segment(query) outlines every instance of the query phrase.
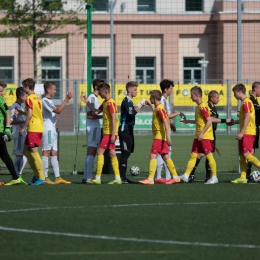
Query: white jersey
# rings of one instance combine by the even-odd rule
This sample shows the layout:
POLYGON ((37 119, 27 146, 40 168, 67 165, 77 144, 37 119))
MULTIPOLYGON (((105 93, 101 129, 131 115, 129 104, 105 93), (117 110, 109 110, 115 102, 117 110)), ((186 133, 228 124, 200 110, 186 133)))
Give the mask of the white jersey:
POLYGON ((170 104, 169 103, 167 99, 162 95, 161 99, 161 103, 162 103, 167 113, 167 114, 171 114, 170 104))
POLYGON ((42 99, 43 111, 44 128, 44 132, 46 130, 56 130, 56 121, 57 123, 56 113, 55 113, 52 111, 56 108, 51 99, 45 97, 42 99))
MULTIPOLYGON (((24 122, 26 118, 25 115, 17 115, 13 112, 16 110, 19 110, 24 111, 24 109, 19 103, 15 103, 11 106, 10 119, 11 121, 18 120, 18 121, 22 121, 24 122)), ((12 134, 15 135, 19 135, 19 132, 22 128, 24 124, 23 123, 21 124, 16 124, 12 125, 12 134)), ((25 134, 26 136, 26 132, 25 130, 25 134)))
MULTIPOLYGON (((96 110, 97 109, 101 106, 100 105, 98 99, 98 97, 93 93, 91 93, 88 98, 88 100, 96 110)), ((86 126, 90 126, 90 124, 93 125, 95 124, 95 126, 97 125, 101 126, 100 125, 99 119, 87 119, 86 122, 86 126)), ((91 110, 87 105, 86 108, 86 112, 90 112, 91 110)))

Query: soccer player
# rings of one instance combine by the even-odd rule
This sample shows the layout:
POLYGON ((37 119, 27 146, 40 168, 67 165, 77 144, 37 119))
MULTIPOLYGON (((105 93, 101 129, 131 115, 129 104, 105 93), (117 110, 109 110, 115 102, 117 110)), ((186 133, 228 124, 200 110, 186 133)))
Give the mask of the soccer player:
MULTIPOLYGON (((257 81, 252 84, 252 92, 250 96, 250 100, 251 100, 254 106, 255 111, 255 115, 256 133, 255 138, 253 146, 252 154, 254 154, 255 150, 259 148, 259 135, 260 117, 260 106, 258 102, 257 97, 260 97, 260 82, 257 82, 257 81)), ((248 161, 247 170, 247 180, 250 181, 250 177, 252 166, 253 165, 249 162, 248 161)))
POLYGON ((44 172, 45 180, 47 184, 71 184, 71 182, 63 179, 60 175, 59 167, 59 163, 57 159, 58 152, 57 139, 56 125, 57 119, 56 114, 60 114, 66 105, 69 100, 73 97, 73 92, 67 92, 67 94, 61 105, 57 107, 54 105, 51 99, 56 93, 56 83, 54 82, 46 81, 44 84, 45 96, 42 100, 43 110, 44 130, 42 138, 43 145, 42 148, 42 159, 44 172), (51 164, 55 177, 55 182, 51 181, 48 175, 49 156, 51 157, 50 162, 51 160, 51 164))
POLYGON ((241 174, 240 178, 238 178, 230 182, 236 184, 245 184, 248 182, 246 177, 247 167, 247 163, 250 163, 259 168, 260 168, 260 162, 253 154, 253 146, 255 138, 256 133, 255 116, 255 111, 254 106, 251 100, 246 97, 246 89, 243 84, 239 83, 233 87, 234 96, 237 100, 241 100, 242 103, 239 112, 239 120, 234 121, 230 123, 230 125, 239 124, 239 128, 240 128, 239 132, 236 137, 238 141, 239 154, 240 158, 240 166, 241 174))
POLYGON ((27 95, 25 91, 24 91, 22 87, 18 87, 16 90, 16 102, 11 106, 10 117, 12 128, 12 134, 14 142, 13 154, 15 155, 14 167, 15 167, 16 172, 18 175, 21 182, 22 183, 27 184, 22 178, 22 172, 27 162, 27 158, 23 154, 24 143, 27 132, 26 130, 23 132, 22 137, 19 133, 22 127, 25 122, 25 115, 20 115, 16 112, 19 110, 24 112, 24 108, 21 105, 25 103, 27 95))
POLYGON ((201 158, 205 155, 208 161, 209 161, 209 165, 211 173, 211 178, 204 184, 214 184, 218 183, 216 168, 216 163, 212 153, 213 147, 213 139, 214 141, 213 133, 212 120, 209 109, 206 104, 203 103, 202 98, 202 91, 200 87, 196 86, 191 88, 191 97, 192 101, 196 103, 197 107, 195 113, 195 120, 188 120, 184 119, 182 122, 183 124, 192 123, 196 124, 196 132, 195 132, 193 144, 189 162, 188 162, 186 170, 184 174, 179 177, 184 182, 188 182, 189 176, 195 165, 197 158, 201 158))
MULTIPOLYGON (((219 94, 217 91, 213 90, 209 92, 208 96, 208 100, 207 104, 212 118, 213 135, 214 141, 213 139, 213 144, 212 153, 216 152, 215 151, 216 143, 216 136, 217 124, 220 123, 228 123, 232 120, 230 119, 219 119, 219 117, 216 106, 219 102, 219 94)), ((190 183, 194 182, 194 177, 197 166, 198 167, 201 158, 197 158, 196 163, 189 177, 189 181, 190 183)), ((211 175, 211 171, 209 166, 209 162, 206 158, 205 164, 206 174, 205 183, 209 180, 211 175)))
POLYGON ((133 81, 129 81, 126 85, 127 96, 123 100, 121 106, 121 114, 119 130, 119 136, 121 152, 121 156, 119 164, 119 168, 121 179, 123 184, 133 183, 132 181, 126 178, 127 162, 130 155, 134 150, 134 134, 135 116, 140 110, 143 105, 145 105, 145 98, 135 107, 132 100, 137 95, 137 91, 138 83, 133 81))
POLYGON ((166 184, 172 184, 180 182, 180 180, 177 174, 176 169, 173 162, 169 156, 169 146, 171 146, 170 130, 170 126, 169 119, 165 110, 163 106, 160 101, 163 94, 158 90, 154 90, 150 92, 150 102, 146 101, 146 104, 150 106, 153 110, 153 116, 152 122, 153 142, 150 155, 149 174, 148 178, 144 180, 138 182, 145 185, 154 185, 154 180, 155 172, 157 164, 157 159, 156 161, 157 153, 161 155, 173 177, 171 182, 166 182, 166 184), (153 104, 155 107, 153 109, 153 104))
MULTIPOLYGON (((7 86, 5 82, 1 81, 0 82, 0 157, 5 164, 12 176, 12 180, 4 185, 8 186, 14 185, 16 184, 20 184, 21 182, 17 175, 13 162, 8 152, 6 145, 6 141, 11 141, 12 139, 10 128, 10 115, 9 110, 5 101, 3 97, 5 87, 7 86)), ((0 186, 5 184, 2 182, 0 182, 0 186)))
MULTIPOLYGON (((174 84, 173 80, 165 79, 160 82, 160 86, 162 93, 161 102, 165 109, 169 119, 172 119, 179 115, 184 115, 180 112, 174 113, 171 113, 170 105, 168 101, 168 97, 172 94, 174 84)), ((156 175, 156 179, 153 181, 156 183, 160 183, 171 182, 172 180, 171 175, 169 171, 165 162, 160 154, 157 154, 157 162, 156 175), (162 168, 164 168, 166 178, 162 178, 161 175, 162 168)), ((171 157, 171 146, 169 146, 169 157, 171 157)))
MULTIPOLYGON (((92 178, 92 174, 94 165, 94 161, 97 151, 97 149, 99 146, 101 135, 101 128, 99 120, 103 117, 102 115, 98 115, 94 114, 88 106, 86 106, 86 110, 87 116, 86 125, 87 149, 87 153, 85 157, 84 164, 84 175, 82 181, 83 184, 89 184, 89 182, 92 178)), ((104 80, 100 79, 94 79, 92 83, 93 87, 93 92, 89 95, 88 99, 92 106, 97 110, 100 106, 98 99, 98 91, 97 87, 102 84, 104 84, 104 80)))
MULTIPOLYGON (((44 129, 42 113, 42 103, 40 97, 34 93, 35 81, 31 78, 27 78, 22 82, 23 88, 28 95, 26 99, 26 112, 27 116, 24 124, 19 133, 22 136, 27 127, 27 135, 25 139, 24 145, 24 149, 23 153, 27 158, 28 162, 34 173, 34 177, 33 177, 31 182, 27 183, 30 185, 42 185, 46 184, 43 169, 43 164, 40 156, 38 152, 38 147, 42 145, 42 134, 44 129)), ((20 115, 25 113, 19 110, 20 115)))
POLYGON ((117 107, 115 101, 111 98, 110 91, 110 86, 106 83, 105 83, 98 86, 98 92, 101 97, 104 101, 101 106, 97 109, 93 107, 86 96, 81 97, 83 101, 87 103, 93 113, 98 114, 103 112, 103 136, 97 151, 97 168, 96 175, 95 179, 89 181, 89 184, 101 184, 101 180, 102 170, 104 163, 104 154, 105 150, 109 150, 109 154, 111 161, 112 167, 115 175, 115 179, 107 184, 122 184, 119 171, 119 164, 116 156, 115 147, 115 142, 117 138, 118 134, 118 124, 117 107))

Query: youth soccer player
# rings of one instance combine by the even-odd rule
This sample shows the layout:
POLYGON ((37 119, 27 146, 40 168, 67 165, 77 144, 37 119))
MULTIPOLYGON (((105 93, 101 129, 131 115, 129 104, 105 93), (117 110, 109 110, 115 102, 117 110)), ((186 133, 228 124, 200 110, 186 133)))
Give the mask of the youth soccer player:
MULTIPOLYGON (((27 158, 28 162, 34 173, 34 177, 33 177, 31 182, 27 183, 30 185, 41 185, 46 184, 43 169, 43 164, 40 156, 38 152, 38 147, 42 145, 42 134, 44 129, 42 113, 42 103, 40 97, 34 93, 35 81, 31 78, 27 78, 22 82, 23 88, 28 95, 26 99, 26 113, 27 117, 25 122, 19 133, 22 136, 27 127, 27 135, 25 139, 24 145, 24 149, 23 153, 27 158)), ((21 114, 25 114, 21 111, 20 112, 21 114)))
POLYGON ((59 167, 59 163, 57 159, 58 151, 57 138, 56 125, 57 119, 56 114, 60 114, 66 105, 69 100, 73 97, 73 92, 67 92, 66 96, 61 105, 56 107, 51 99, 56 93, 56 83, 48 81, 44 83, 45 96, 42 100, 43 110, 44 130, 42 138, 43 145, 42 148, 42 157, 43 165, 45 180, 47 184, 71 184, 71 182, 63 179, 60 175, 59 167), (49 157, 51 157, 50 162, 51 160, 51 164, 55 177, 55 182, 51 181, 49 177, 48 178, 48 173, 49 157))
MULTIPOLYGON (((168 101, 168 99, 172 93, 173 91, 174 84, 173 80, 165 79, 160 82, 160 86, 162 93, 161 102, 165 109, 169 119, 172 119, 179 115, 183 114, 180 112, 175 113, 171 113, 170 105, 168 101)), ((165 162, 160 154, 158 154, 157 157, 157 161, 156 176, 155 183, 161 183, 172 182, 171 175, 169 171, 165 162), (164 167, 165 174, 165 178, 161 178, 161 172, 164 167)), ((171 146, 169 146, 169 157, 171 157, 171 146)))
MULTIPOLYGON (((213 90, 209 92, 208 96, 208 100, 207 104, 212 118, 213 138, 214 138, 213 141, 212 153, 216 152, 215 151, 216 143, 216 136, 217 124, 220 123, 228 123, 232 120, 230 118, 226 119, 221 119, 217 118, 219 117, 216 106, 219 102, 219 94, 217 91, 213 90)), ((194 182, 194 177, 197 166, 198 167, 201 158, 197 158, 196 163, 189 177, 189 181, 190 183, 194 182)), ((205 165, 206 174, 205 183, 209 180, 211 175, 211 171, 209 166, 209 162, 206 158, 205 165)))
POLYGON ((160 154, 165 162, 169 170, 173 177, 171 182, 167 182, 166 184, 172 184, 180 182, 180 180, 177 174, 176 169, 173 162, 169 156, 169 146, 171 146, 170 130, 170 126, 169 119, 165 110, 163 106, 160 101, 163 94, 158 90, 154 90, 150 92, 150 102, 146 102, 149 106, 153 108, 153 104, 155 106, 153 112, 152 126, 153 138, 153 142, 150 154, 149 175, 147 179, 139 181, 139 183, 147 185, 154 185, 154 180, 155 172, 157 164, 157 159, 156 161, 157 154, 160 154))
POLYGON ((213 142, 214 138, 213 135, 212 120, 209 109, 206 104, 203 103, 202 98, 202 91, 200 87, 196 86, 191 88, 191 97, 192 101, 196 103, 197 107, 195 113, 195 120, 187 120, 185 119, 181 122, 185 124, 192 123, 196 124, 196 130, 193 143, 192 150, 188 164, 185 173, 179 178, 184 182, 188 182, 189 176, 195 165, 197 158, 201 158, 205 155, 209 162, 209 166, 211 171, 211 178, 204 184, 214 184, 218 183, 216 167, 216 163, 212 153, 213 147, 213 142))
MULTIPOLYGON (((6 142, 8 142, 12 140, 12 138, 10 128, 10 115, 9 110, 5 101, 3 97, 5 87, 7 86, 5 82, 1 81, 0 82, 0 157, 5 164, 12 176, 12 180, 4 185, 8 186, 9 186, 22 183, 18 177, 12 160, 8 153, 7 147, 6 146, 6 142)), ((2 182, 0 182, 0 186, 5 184, 2 182)))
MULTIPOLYGON (((255 152, 255 149, 258 149, 259 147, 259 135, 260 117, 260 106, 258 102, 257 97, 260 97, 260 82, 257 82, 257 81, 252 84, 252 92, 250 96, 250 100, 251 100, 254 106, 255 111, 255 115, 256 133, 255 138, 253 146, 252 154, 256 153, 255 152)), ((247 170, 247 180, 250 181, 250 176, 252 168, 252 164, 249 162, 248 161, 247 170)))
POLYGON ((27 134, 27 133, 26 129, 21 136, 19 133, 24 123, 26 118, 25 115, 20 115, 16 112, 19 110, 24 112, 24 108, 21 105, 25 103, 27 95, 25 91, 24 91, 22 87, 18 87, 16 90, 16 101, 11 107, 10 117, 12 128, 12 134, 14 142, 13 154, 15 155, 14 167, 15 167, 16 172, 18 175, 21 182, 22 183, 27 184, 22 178, 22 172, 27 162, 27 158, 23 155, 23 151, 25 138, 27 134))
POLYGON ((138 83, 133 81, 129 81, 126 85, 127 96, 123 100, 121 106, 121 114, 119 130, 119 136, 121 152, 121 156, 119 164, 120 175, 123 184, 133 183, 132 181, 126 178, 127 162, 130 155, 134 150, 134 134, 135 116, 140 110, 143 105, 145 105, 145 98, 135 107, 132 100, 137 95, 137 91, 138 83))
MULTIPOLYGON (((86 112, 87 116, 86 125, 87 149, 87 153, 85 157, 84 164, 84 175, 82 181, 83 184, 89 184, 89 182, 92 178, 92 174, 94 165, 94 161, 100 141, 101 137, 101 128, 99 120, 100 119, 102 118, 102 115, 98 115, 94 114, 88 106, 86 106, 86 112)), ((100 106, 98 99, 98 89, 97 89, 99 85, 104 84, 104 80, 100 79, 94 79, 92 83, 93 87, 93 92, 89 95, 88 99, 92 106, 97 110, 100 106)))
POLYGON ((86 96, 82 96, 82 100, 87 103, 93 113, 98 114, 103 112, 103 136, 97 151, 97 167, 96 176, 94 180, 89 181, 89 184, 101 184, 101 180, 102 170, 104 163, 104 154, 105 150, 109 150, 109 154, 111 161, 112 167, 115 175, 115 179, 107 184, 122 184, 119 171, 119 166, 115 150, 115 142, 117 138, 118 134, 118 124, 117 107, 115 101, 111 98, 110 91, 110 86, 106 83, 105 83, 98 86, 98 92, 101 97, 105 100, 100 107, 96 109, 91 105, 86 96))
POLYGON ((253 154, 253 145, 255 138, 256 133, 255 116, 255 111, 254 106, 251 100, 246 97, 246 89, 243 84, 239 83, 233 87, 234 96, 237 100, 241 100, 242 103, 239 112, 239 120, 234 121, 230 123, 230 125, 239 124, 239 132, 236 137, 238 141, 239 152, 240 160, 240 166, 241 174, 240 178, 238 178, 230 182, 236 184, 246 184, 247 182, 246 174, 247 170, 247 164, 248 162, 259 168, 260 168, 260 162, 253 154))

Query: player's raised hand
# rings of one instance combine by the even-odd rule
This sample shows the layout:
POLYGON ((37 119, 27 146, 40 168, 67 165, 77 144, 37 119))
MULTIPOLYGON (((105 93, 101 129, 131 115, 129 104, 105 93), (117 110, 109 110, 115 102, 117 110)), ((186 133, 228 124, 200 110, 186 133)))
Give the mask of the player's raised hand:
POLYGON ((186 117, 184 113, 180 112, 179 116, 183 119, 181 120, 186 120, 186 117))
POLYGON ((85 94, 83 95, 80 96, 80 97, 83 102, 87 103, 88 101, 87 95, 85 94))
POLYGON ((75 92, 67 92, 66 97, 68 98, 66 99, 71 99, 73 97, 74 93, 75 92))
POLYGON ((188 122, 188 120, 186 118, 182 120, 181 119, 180 124, 187 124, 188 122))
POLYGON ((226 121, 226 125, 230 126, 234 125, 234 119, 232 118, 227 118, 226 121))

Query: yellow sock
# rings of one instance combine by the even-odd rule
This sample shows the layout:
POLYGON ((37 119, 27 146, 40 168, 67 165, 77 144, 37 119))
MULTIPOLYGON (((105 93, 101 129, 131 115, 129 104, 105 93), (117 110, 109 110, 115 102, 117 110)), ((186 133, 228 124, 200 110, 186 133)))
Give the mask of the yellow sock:
POLYGON ((189 159, 187 166, 185 173, 185 174, 190 175, 190 174, 194 167, 196 163, 197 158, 197 154, 195 153, 191 153, 190 157, 190 161, 189 159))
POLYGON ((101 177, 103 167, 104 163, 104 155, 97 155, 97 165, 96 176, 101 177))
POLYGON ((114 173, 114 174, 116 178, 120 178, 119 165, 118 161, 117 156, 113 156, 115 157, 111 157, 111 163, 114 173))
POLYGON ((30 154, 32 155, 30 156, 32 156, 34 160, 34 164, 37 170, 39 178, 40 179, 44 181, 45 179, 43 168, 43 165, 42 160, 38 152, 34 152, 30 154))
POLYGON ((157 167, 157 160, 155 159, 150 159, 149 168, 149 174, 148 178, 150 179, 154 179, 156 167, 157 167))
POLYGON ((213 177, 217 175, 217 169, 215 160, 212 153, 210 153, 206 155, 206 157, 209 163, 209 165, 211 172, 211 177, 213 177))
POLYGON ((256 157, 251 154, 249 154, 246 158, 248 162, 249 162, 255 166, 259 168, 260 168, 260 162, 256 157))
POLYGON ((178 174, 177 174, 175 166, 171 158, 167 158, 169 159, 165 160, 165 162, 167 166, 167 167, 169 170, 172 176, 178 176, 178 174))
POLYGON ((247 166, 247 162, 245 157, 244 156, 240 156, 240 166, 241 174, 241 178, 246 179, 247 166))
POLYGON ((35 161, 32 155, 32 152, 28 151, 24 151, 26 152, 23 152, 27 159, 30 166, 33 171, 35 177, 39 177, 39 174, 37 168, 35 164, 35 161))

